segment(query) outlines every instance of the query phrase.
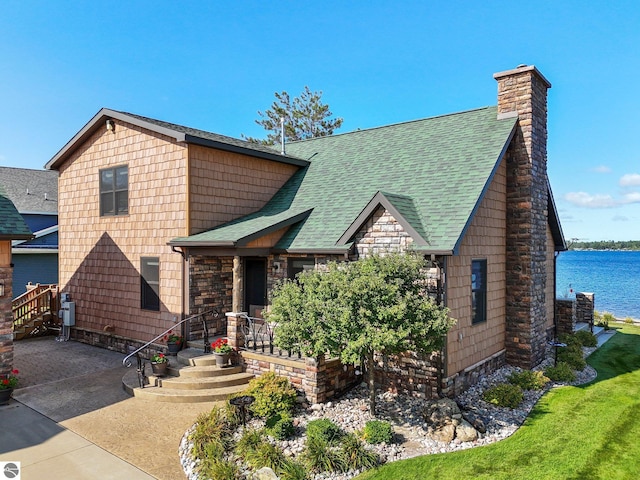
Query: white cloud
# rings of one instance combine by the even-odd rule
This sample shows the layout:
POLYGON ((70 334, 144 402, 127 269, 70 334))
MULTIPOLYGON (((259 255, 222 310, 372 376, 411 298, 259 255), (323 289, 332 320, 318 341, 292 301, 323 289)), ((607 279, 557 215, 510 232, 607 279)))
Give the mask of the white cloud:
POLYGON ((600 165, 591 169, 591 171, 598 173, 611 173, 612 171, 613 170, 609 167, 604 165, 600 165))
POLYGON ((640 192, 632 192, 624 194, 623 199, 624 197, 623 203, 627 204, 632 203, 640 203, 640 192))
POLYGON ((569 192, 564 196, 565 200, 572 204, 580 207, 597 209, 600 208, 610 208, 615 207, 619 204, 609 195, 599 195, 601 194, 592 195, 585 192, 569 192))
POLYGON ((620 186, 625 187, 636 186, 640 186, 640 174, 634 173, 632 174, 626 174, 621 177, 619 181, 620 186))

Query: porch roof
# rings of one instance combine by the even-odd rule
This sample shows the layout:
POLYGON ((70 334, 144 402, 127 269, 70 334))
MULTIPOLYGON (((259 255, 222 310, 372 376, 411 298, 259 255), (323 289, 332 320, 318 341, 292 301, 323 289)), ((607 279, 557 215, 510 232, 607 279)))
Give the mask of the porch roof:
POLYGON ((414 248, 428 253, 451 254, 455 253, 512 137, 517 117, 498 119, 496 106, 459 113, 291 143, 287 147, 287 153, 299 158, 310 158, 310 165, 296 172, 290 179, 260 211, 200 234, 172 240, 171 244, 188 246, 204 245, 203 241, 213 246, 237 242, 240 238, 281 228, 283 219, 297 219, 278 242, 275 248, 291 252, 320 251, 342 251, 348 249, 368 207, 376 201, 392 206, 400 217, 396 219, 410 226, 420 238, 414 244, 414 248))

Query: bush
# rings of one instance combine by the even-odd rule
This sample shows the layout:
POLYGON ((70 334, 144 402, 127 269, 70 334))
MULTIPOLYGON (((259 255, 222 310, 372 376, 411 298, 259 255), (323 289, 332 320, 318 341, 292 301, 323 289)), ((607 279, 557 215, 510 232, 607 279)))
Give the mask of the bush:
POLYGON ((292 420, 287 413, 280 413, 269 418, 266 423, 267 433, 277 440, 285 440, 293 435, 295 431, 292 420))
POLYGON ((550 366, 545 369, 545 375, 553 381, 570 383, 574 381, 576 377, 570 366, 564 362, 558 362, 556 366, 550 366))
POLYGON ((629 324, 633 324, 634 322, 632 318, 628 316, 624 319, 624 323, 629 324))
POLYGON ((232 436, 233 430, 229 424, 223 409, 216 407, 208 413, 203 413, 199 415, 196 422, 196 426, 189 439, 194 443, 193 454, 196 458, 208 458, 213 455, 222 456, 216 452, 225 452, 232 449, 233 443, 232 436))
POLYGON ((385 421, 372 420, 366 422, 363 434, 366 441, 371 444, 391 443, 393 439, 393 429, 390 423, 385 421))
POLYGON ((212 480, 232 480, 238 478, 240 473, 238 466, 234 462, 220 459, 206 459, 200 465, 198 471, 203 477, 212 480))
POLYGON ((342 432, 339 426, 330 420, 322 418, 322 419, 312 420, 308 422, 306 432, 308 439, 318 439, 323 441, 330 445, 335 444, 342 437, 342 432))
POLYGON ((255 397, 254 403, 249 407, 254 415, 264 418, 268 418, 280 413, 291 413, 295 404, 296 396, 296 392, 287 379, 276 375, 272 372, 268 372, 250 381, 248 389, 243 392, 244 395, 250 395, 255 397))
POLYGON ((259 469, 263 467, 268 467, 275 471, 279 470, 285 463, 286 459, 282 450, 268 442, 264 440, 256 446, 254 450, 249 450, 244 459, 249 466, 255 469, 259 469))
POLYGON ((304 462, 310 471, 317 472, 338 472, 346 470, 344 463, 340 455, 334 450, 330 446, 328 442, 319 436, 308 436, 302 456, 304 462))
POLYGON ((249 429, 245 429, 240 438, 237 442, 235 449, 236 454, 242 458, 246 458, 250 453, 256 450, 258 446, 263 442, 263 438, 264 436, 262 430, 249 429))
POLYGON ((379 463, 379 458, 377 454, 365 448, 364 444, 353 434, 347 434, 342 438, 340 447, 339 454, 347 470, 361 470, 373 468, 379 463))
POLYGON ((539 371, 524 370, 520 372, 513 372, 508 379, 511 384, 516 385, 525 390, 541 390, 550 380, 543 373, 539 371))
POLYGON ((585 330, 579 330, 581 331, 575 332, 574 337, 580 342, 581 346, 586 347, 597 347, 597 339, 595 335, 589 331, 585 330))
POLYGON ((286 459, 281 467, 275 472, 280 480, 307 480, 309 477, 306 468, 300 463, 290 459, 286 459))
POLYGON ((583 370, 586 366, 586 362, 583 355, 582 348, 578 346, 572 346, 562 347, 561 346, 558 350, 557 358, 558 362, 563 362, 568 364, 572 369, 577 370, 583 370))
POLYGON ((515 408, 523 401, 524 397, 523 392, 520 386, 511 384, 500 384, 488 389, 483 394, 483 399, 487 402, 502 407, 515 408))

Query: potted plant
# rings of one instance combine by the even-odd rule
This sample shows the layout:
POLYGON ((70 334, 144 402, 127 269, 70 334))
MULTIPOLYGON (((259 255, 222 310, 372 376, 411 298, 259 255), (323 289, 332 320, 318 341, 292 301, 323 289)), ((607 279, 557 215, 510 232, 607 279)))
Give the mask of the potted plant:
POLYGON ((14 369, 7 375, 0 376, 0 405, 7 404, 12 394, 14 389, 18 383, 18 379, 17 375, 20 372, 16 369, 14 369))
POLYGON ((219 338, 211 344, 213 354, 215 355, 216 361, 216 365, 219 367, 223 367, 227 365, 229 361, 230 355, 233 349, 228 343, 228 340, 225 338, 219 338))
POLYGON ((162 376, 166 375, 166 373, 168 366, 168 358, 162 353, 155 353, 151 358, 151 364, 153 373, 158 376, 162 376))
POLYGON ((175 333, 171 332, 167 335, 165 335, 165 340, 168 347, 168 351, 170 355, 176 355, 178 351, 180 351, 182 347, 183 341, 184 340, 182 336, 178 334, 173 334, 175 333))

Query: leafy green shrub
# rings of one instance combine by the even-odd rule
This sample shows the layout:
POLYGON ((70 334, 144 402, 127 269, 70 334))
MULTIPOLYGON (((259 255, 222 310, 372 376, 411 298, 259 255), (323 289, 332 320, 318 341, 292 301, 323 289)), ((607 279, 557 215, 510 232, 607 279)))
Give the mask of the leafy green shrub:
POLYGON ((268 442, 263 440, 253 450, 249 450, 244 458, 246 463, 252 468, 257 469, 264 467, 268 467, 275 471, 281 468, 285 464, 286 459, 282 450, 268 442))
POLYGON ((323 419, 318 419, 309 421, 306 432, 308 439, 318 439, 323 441, 330 445, 336 443, 341 438, 342 434, 340 427, 329 419, 321 418, 323 419))
POLYGON ((269 418, 266 423, 267 433, 277 440, 284 440, 292 436, 295 431, 292 420, 287 413, 279 413, 269 418))
POLYGON ((595 335, 589 331, 585 330, 581 330, 574 334, 575 338, 580 342, 583 347, 597 347, 597 339, 595 335))
POLYGON ((539 371, 524 370, 520 372, 513 372, 508 378, 509 382, 514 385, 517 385, 524 390, 541 390, 550 380, 543 373, 539 371))
MULTIPOLYGON (((577 347, 581 348, 582 344, 579 338, 574 334, 562 334, 560 335, 559 335, 558 339, 560 343, 564 343, 567 347, 572 347, 576 348, 577 347)), ((564 348, 566 347, 562 347, 560 348, 564 348)))
POLYGON ((568 346, 566 347, 562 347, 558 349, 557 358, 558 362, 563 362, 568 364, 572 369, 577 370, 582 370, 586 367, 586 363, 583 355, 582 348, 577 346, 568 346))
POLYGON ((366 449, 364 445, 355 435, 350 433, 345 435, 341 441, 339 454, 347 470, 353 470, 358 469, 362 470, 372 468, 378 465, 379 461, 379 457, 376 453, 366 449))
POLYGON ((502 407, 515 408, 523 401, 524 397, 523 392, 520 386, 511 384, 500 384, 488 389, 483 394, 483 399, 487 402, 502 407))
POLYGON ((390 423, 385 421, 372 420, 366 422, 363 434, 366 441, 371 444, 387 443, 391 443, 393 436, 393 429, 390 423))
POLYGON ((607 330, 609 329, 609 325, 610 323, 615 321, 615 318, 613 314, 609 312, 605 312, 600 315, 596 316, 594 311, 594 322, 599 326, 604 327, 606 331, 607 330))
POLYGON ((624 323, 629 324, 633 324, 634 322, 632 318, 628 316, 624 319, 624 323))
POLYGON ((308 437, 302 456, 303 461, 309 470, 315 472, 338 472, 346 470, 344 463, 339 453, 330 447, 329 443, 320 436, 313 435, 308 437))
POLYGON ((286 459, 281 467, 275 472, 280 480, 307 480, 309 477, 307 470, 302 464, 296 461, 290 459, 286 459))
POLYGON ((549 378, 554 381, 561 382, 565 382, 569 383, 574 381, 576 377, 574 372, 568 364, 564 362, 558 362, 556 366, 550 366, 545 369, 545 375, 549 378))
POLYGON ((253 414, 263 418, 268 418, 278 413, 286 412, 291 413, 295 404, 296 396, 296 392, 290 383, 286 378, 277 376, 272 372, 268 372, 250 381, 249 386, 242 394, 255 396, 255 402, 249 407, 253 414))

